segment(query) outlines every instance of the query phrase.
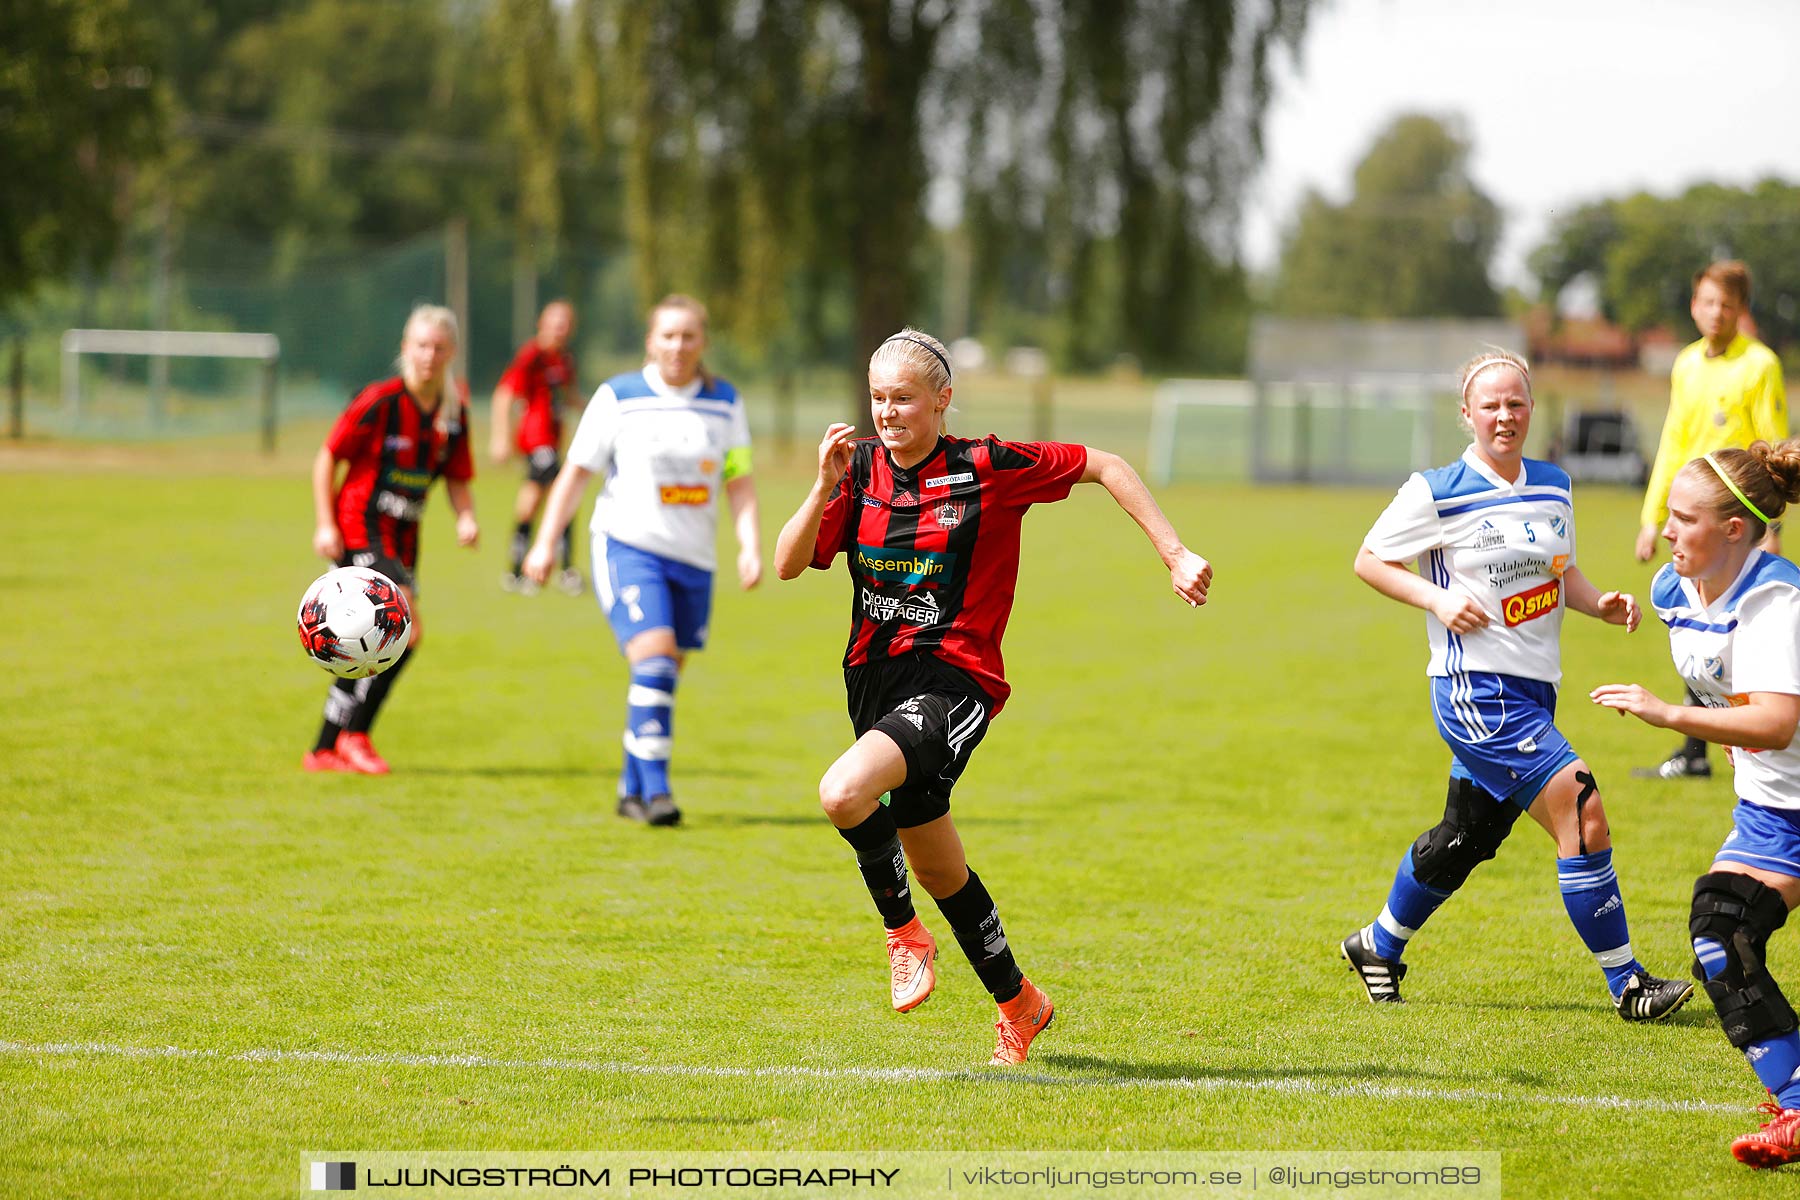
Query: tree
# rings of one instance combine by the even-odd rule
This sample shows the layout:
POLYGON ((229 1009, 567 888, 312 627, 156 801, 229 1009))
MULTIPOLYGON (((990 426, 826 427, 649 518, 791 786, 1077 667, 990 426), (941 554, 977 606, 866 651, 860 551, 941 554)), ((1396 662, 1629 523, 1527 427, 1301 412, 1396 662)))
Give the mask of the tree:
POLYGON ((1686 334, 1693 329, 1688 312, 1694 273, 1716 258, 1737 257, 1749 264, 1753 279, 1752 311, 1761 338, 1779 351, 1800 346, 1800 187, 1771 178, 1746 189, 1708 183, 1696 185, 1677 196, 1660 197, 1645 192, 1587 203, 1560 220, 1530 258, 1544 297, 1551 300, 1572 282, 1585 277, 1594 282, 1604 314, 1636 333, 1660 325, 1686 334))
POLYGON ((78 264, 103 262, 117 241, 124 212, 121 193, 134 165, 153 155, 159 143, 162 111, 155 86, 153 42, 142 14, 127 0, 41 0, 33 5, 9 4, 0 9, 0 45, 7 47, 0 68, 0 219, 0 307, 25 296, 39 280, 64 274, 78 264))
POLYGON ((1276 310, 1298 316, 1409 317, 1486 317, 1500 312, 1500 300, 1488 276, 1488 266, 1501 235, 1502 219, 1496 204, 1476 187, 1468 173, 1469 144, 1453 124, 1427 115, 1402 115, 1383 132, 1355 170, 1353 198, 1336 206, 1314 191, 1307 196, 1284 248, 1275 299, 1276 310))
MULTIPOLYGON (((1234 276, 1230 257, 1241 185, 1258 155, 1271 49, 1299 39, 1308 0, 1212 0, 1184 5, 1135 0, 979 0, 956 6, 921 0, 770 0, 750 7, 719 0, 683 0, 652 6, 589 0, 587 19, 606 22, 633 100, 629 126, 630 220, 645 296, 681 281, 716 298, 733 327, 755 329, 778 321, 792 303, 817 317, 825 294, 840 288, 850 297, 844 350, 858 362, 902 323, 921 321, 922 264, 932 244, 924 204, 934 182, 962 205, 975 248, 977 288, 991 295, 1011 265, 1035 259, 1043 299, 1066 330, 1103 329, 1146 359, 1177 359, 1193 336, 1198 293, 1234 276)), ((815 323, 812 338, 833 336, 815 323)))

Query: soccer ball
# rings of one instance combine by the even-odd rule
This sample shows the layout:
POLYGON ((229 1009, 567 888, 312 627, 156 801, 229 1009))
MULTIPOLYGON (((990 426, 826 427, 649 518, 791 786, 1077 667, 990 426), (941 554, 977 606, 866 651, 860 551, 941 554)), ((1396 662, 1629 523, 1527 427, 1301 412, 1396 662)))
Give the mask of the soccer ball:
POLYGON ((348 566, 331 569, 308 586, 298 609, 297 622, 299 637, 310 659, 340 678, 360 678, 375 675, 394 665, 410 643, 411 613, 405 594, 389 577, 364 567, 348 566))

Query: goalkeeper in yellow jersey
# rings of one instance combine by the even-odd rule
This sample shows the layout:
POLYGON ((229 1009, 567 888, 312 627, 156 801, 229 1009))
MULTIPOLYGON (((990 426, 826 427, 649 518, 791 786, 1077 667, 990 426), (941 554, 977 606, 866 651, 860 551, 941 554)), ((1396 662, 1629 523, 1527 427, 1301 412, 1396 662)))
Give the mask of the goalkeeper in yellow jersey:
MULTIPOLYGON (((1760 439, 1774 444, 1788 437, 1789 423, 1780 363, 1769 347, 1739 331, 1739 323, 1748 311, 1751 283, 1748 268, 1736 259, 1712 262, 1696 275, 1690 312, 1702 337, 1681 350, 1672 369, 1670 404, 1645 496, 1636 544, 1636 558, 1643 563, 1653 558, 1667 514, 1668 493, 1675 474, 1685 463, 1715 450, 1746 447, 1760 439)), ((1705 742, 1691 737, 1662 764, 1634 772, 1641 777, 1710 777, 1705 742)), ((1779 524, 1771 524, 1761 547, 1779 555, 1779 524)), ((1698 703, 1690 690, 1687 702, 1698 703)))

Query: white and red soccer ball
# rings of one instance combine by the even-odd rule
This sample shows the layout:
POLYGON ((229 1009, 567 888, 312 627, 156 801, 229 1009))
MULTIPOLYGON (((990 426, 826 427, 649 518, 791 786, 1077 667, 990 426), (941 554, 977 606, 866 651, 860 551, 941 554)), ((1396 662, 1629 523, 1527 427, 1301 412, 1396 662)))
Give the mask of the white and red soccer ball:
POLYGON ((377 674, 394 665, 410 643, 411 611, 403 590, 385 575, 361 566, 336 567, 313 582, 303 595, 297 615, 298 635, 310 659, 340 678, 361 678, 377 674))

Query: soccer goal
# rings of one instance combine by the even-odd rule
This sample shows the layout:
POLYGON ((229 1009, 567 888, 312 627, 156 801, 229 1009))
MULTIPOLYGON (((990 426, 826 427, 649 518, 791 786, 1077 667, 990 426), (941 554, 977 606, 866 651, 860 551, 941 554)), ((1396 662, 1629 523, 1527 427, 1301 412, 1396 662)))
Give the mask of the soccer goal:
MULTIPOLYGON (((260 366, 259 407, 263 451, 270 454, 275 450, 278 408, 279 338, 270 333, 198 332, 157 330, 68 329, 61 338, 63 417, 70 429, 80 426, 85 411, 80 358, 85 354, 123 355, 150 358, 153 366, 170 358, 255 360, 260 366)), ((153 382, 147 391, 145 403, 152 428, 161 425, 164 388, 153 382)))
POLYGON ((1158 387, 1153 406, 1150 460, 1154 481, 1233 479, 1273 482, 1396 486, 1406 475, 1453 457, 1464 442, 1456 421, 1456 367, 1487 347, 1523 348, 1523 333, 1515 324, 1495 321, 1383 321, 1307 320, 1261 317, 1252 322, 1248 380, 1168 380, 1158 387))

